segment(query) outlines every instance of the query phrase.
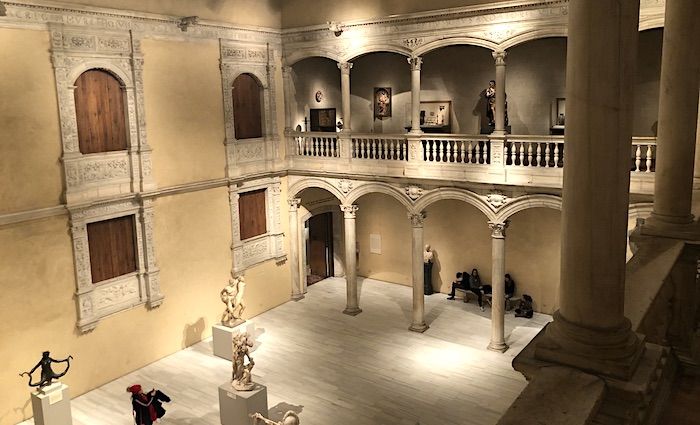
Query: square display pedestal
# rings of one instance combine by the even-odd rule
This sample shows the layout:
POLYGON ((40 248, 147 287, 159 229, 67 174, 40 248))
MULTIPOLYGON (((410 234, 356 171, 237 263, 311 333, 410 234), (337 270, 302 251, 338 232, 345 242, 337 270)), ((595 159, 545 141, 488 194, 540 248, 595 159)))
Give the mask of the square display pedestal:
POLYGON ((230 327, 218 324, 212 326, 213 352, 214 355, 225 359, 231 361, 233 353, 232 344, 232 337, 234 333, 238 333, 244 330, 239 326, 245 322, 241 321, 233 327, 230 327))
POLYGON ((257 383, 252 391, 239 391, 234 389, 229 381, 219 386, 220 417, 222 425, 249 425, 252 423, 250 415, 258 412, 266 416, 268 415, 267 391, 265 386, 257 383))
POLYGON ((56 382, 44 388, 31 393, 31 399, 35 425, 72 425, 72 418, 70 402, 70 397, 68 387, 60 382, 56 382))

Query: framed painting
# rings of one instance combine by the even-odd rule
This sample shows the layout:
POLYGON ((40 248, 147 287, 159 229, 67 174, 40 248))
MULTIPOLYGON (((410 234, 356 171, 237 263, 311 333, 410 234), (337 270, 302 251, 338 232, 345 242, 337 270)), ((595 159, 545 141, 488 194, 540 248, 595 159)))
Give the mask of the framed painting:
POLYGON ((336 131, 336 108, 325 108, 323 109, 310 109, 310 113, 311 131, 332 132, 336 131))
POLYGON ((374 119, 381 119, 392 116, 392 106, 391 87, 375 87, 374 90, 373 103, 374 101, 374 119))

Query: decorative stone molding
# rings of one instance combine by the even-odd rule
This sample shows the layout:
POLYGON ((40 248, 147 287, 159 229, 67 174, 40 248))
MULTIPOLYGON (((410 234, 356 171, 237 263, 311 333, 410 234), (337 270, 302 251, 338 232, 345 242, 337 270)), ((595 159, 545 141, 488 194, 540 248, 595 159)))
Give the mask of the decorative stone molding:
POLYGON ((185 17, 181 18, 178 24, 178 29, 179 27, 182 32, 187 32, 189 27, 197 24, 199 20, 199 16, 188 16, 190 17, 185 17))
POLYGON ((497 192, 486 195, 486 201, 492 206, 497 209, 509 202, 509 198, 503 194, 498 192, 497 192))
POLYGON ((507 221, 501 222, 488 222, 488 225, 491 230, 491 237, 498 239, 504 239, 506 234, 506 229, 509 225, 509 221, 505 220, 507 221))
POLYGON ((78 318, 77 327, 82 332, 87 332, 95 328, 101 318, 146 303, 151 309, 159 306, 165 297, 160 293, 159 272, 155 256, 153 229, 153 200, 131 198, 126 200, 113 201, 78 207, 69 207, 77 287, 76 298, 78 309, 78 318), (87 225, 91 223, 134 214, 136 227, 135 244, 138 271, 93 284, 91 271, 87 225))
POLYGON ((151 148, 147 145, 143 93, 143 62, 139 39, 136 35, 127 31, 99 31, 50 24, 51 51, 58 95, 64 170, 66 186, 65 196, 68 205, 93 200, 107 196, 127 194, 156 188, 151 176, 151 148), (88 154, 84 155, 79 150, 77 123, 74 93, 76 79, 84 72, 91 69, 106 70, 119 79, 125 92, 128 147, 123 151, 88 154))
POLYGON ((337 181, 337 185, 341 192, 346 195, 353 189, 353 182, 349 180, 345 179, 342 179, 337 181))
MULTIPOLYGON (((279 262, 286 260, 286 254, 284 250, 284 237, 281 224, 281 179, 277 177, 269 177, 256 180, 244 182, 238 185, 232 183, 229 187, 229 196, 232 224, 232 240, 233 270, 237 273, 242 273, 250 267, 268 260, 273 259, 279 262), (240 225, 239 198, 240 194, 265 188, 266 226, 266 233, 246 240, 241 240, 240 225)), ((296 199, 288 200, 291 206, 296 199)))
POLYGON ((356 213, 359 209, 358 205, 340 205, 340 209, 344 214, 344 218, 347 219, 355 219, 356 217, 356 213))
POLYGON ((423 192, 423 189, 417 186, 407 186, 405 190, 406 195, 413 201, 415 201, 422 196, 423 192))
POLYGON ((495 51, 491 53, 493 58, 494 58, 496 67, 497 66, 504 66, 506 65, 505 58, 508 52, 504 51, 495 51))
POLYGON ((299 198, 294 198, 292 199, 288 199, 287 201, 289 205, 289 211, 292 212, 297 211, 299 206, 301 202, 301 199, 299 198))
POLYGON ((422 62, 422 58, 420 57, 410 57, 406 59, 410 65, 411 69, 411 71, 419 71, 421 70, 422 62))
POLYGON ((268 45, 255 42, 237 42, 230 40, 220 40, 220 54, 222 87, 224 103, 227 165, 227 174, 230 178, 253 173, 258 173, 272 170, 273 163, 279 156, 279 138, 277 132, 275 68, 274 64, 277 53, 268 45), (248 74, 254 77, 262 89, 262 97, 261 102, 263 107, 262 126, 262 138, 236 140, 235 135, 232 89, 234 80, 242 74, 248 74))
POLYGON ((421 213, 407 213, 408 217, 411 222, 412 227, 421 227, 421 229, 424 225, 424 222, 426 218, 426 214, 423 212, 419 212, 421 213))
POLYGON ((424 41, 424 39, 419 37, 415 37, 411 38, 403 39, 403 43, 407 48, 412 50, 422 45, 424 41))
POLYGON ((338 65, 337 66, 340 70, 342 75, 349 75, 351 70, 353 66, 353 62, 340 62, 336 64, 338 65))

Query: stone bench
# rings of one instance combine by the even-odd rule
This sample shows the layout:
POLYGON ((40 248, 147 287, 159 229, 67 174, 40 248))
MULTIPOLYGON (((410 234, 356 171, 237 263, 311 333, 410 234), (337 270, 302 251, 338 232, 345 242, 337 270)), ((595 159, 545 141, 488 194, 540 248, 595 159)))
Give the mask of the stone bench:
MULTIPOLYGON (((468 303, 469 301, 469 297, 477 298, 477 295, 473 291, 460 288, 456 288, 456 293, 461 293, 463 296, 463 302, 468 303)), ((511 311, 517 304, 520 300, 520 297, 515 296, 506 299, 506 311, 511 311)), ((483 298, 491 307, 492 303, 492 294, 483 294, 483 298)))

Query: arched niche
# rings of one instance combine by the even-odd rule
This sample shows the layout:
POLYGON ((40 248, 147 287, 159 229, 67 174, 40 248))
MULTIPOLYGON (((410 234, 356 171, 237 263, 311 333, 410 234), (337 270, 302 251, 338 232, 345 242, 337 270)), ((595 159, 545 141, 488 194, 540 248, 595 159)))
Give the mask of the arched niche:
POLYGON ((263 115, 263 87, 253 75, 244 73, 237 76, 234 80, 232 85, 233 113, 234 131, 236 140, 258 138, 263 137, 263 123, 262 119, 263 115))
POLYGON ((128 146, 128 131, 126 116, 126 101, 123 83, 116 76, 104 69, 90 69, 80 74, 75 83, 74 95, 79 149, 82 154, 87 154, 126 150, 128 146))

